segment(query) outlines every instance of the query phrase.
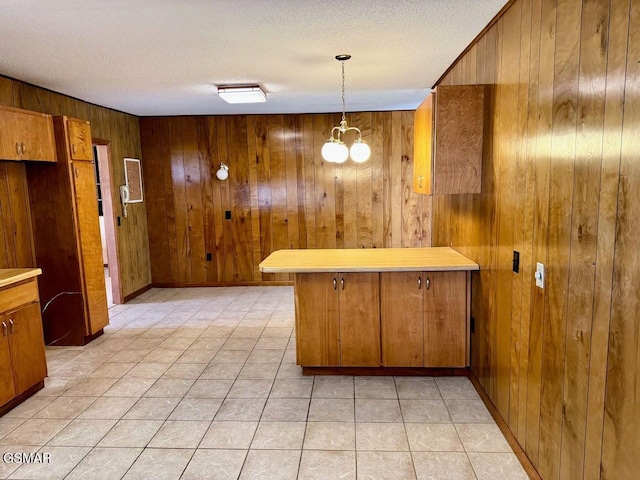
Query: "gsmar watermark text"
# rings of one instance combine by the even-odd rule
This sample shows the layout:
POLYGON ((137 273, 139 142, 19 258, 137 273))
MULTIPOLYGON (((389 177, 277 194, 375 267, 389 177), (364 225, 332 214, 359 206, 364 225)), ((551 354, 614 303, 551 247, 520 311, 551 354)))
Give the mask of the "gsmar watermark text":
POLYGON ((2 455, 2 459, 4 463, 23 464, 29 464, 36 463, 47 464, 51 463, 51 454, 46 452, 35 452, 31 453, 25 452, 7 452, 2 455))

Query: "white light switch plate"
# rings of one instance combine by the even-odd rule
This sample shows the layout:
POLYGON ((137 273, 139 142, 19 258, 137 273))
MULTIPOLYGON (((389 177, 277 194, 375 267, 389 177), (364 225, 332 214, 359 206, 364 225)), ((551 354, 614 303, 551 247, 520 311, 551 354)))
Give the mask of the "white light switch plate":
POLYGON ((544 264, 537 262, 536 271, 534 275, 536 284, 536 286, 542 289, 544 288, 544 284, 545 268, 544 264))

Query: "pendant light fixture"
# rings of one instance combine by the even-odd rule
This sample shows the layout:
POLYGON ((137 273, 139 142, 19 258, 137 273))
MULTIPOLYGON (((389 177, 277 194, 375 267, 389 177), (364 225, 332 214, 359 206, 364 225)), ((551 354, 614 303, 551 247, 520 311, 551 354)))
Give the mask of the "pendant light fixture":
POLYGON ((370 148, 362 139, 361 131, 356 127, 349 126, 346 119, 345 104, 345 83, 344 62, 350 59, 352 55, 346 54, 341 54, 334 57, 341 63, 342 75, 342 118, 340 124, 332 128, 331 135, 322 148, 321 152, 324 159, 329 162, 334 163, 344 163, 350 155, 352 160, 358 163, 365 162, 370 156, 371 152, 370 148), (357 137, 349 150, 342 139, 342 135, 348 131, 356 131, 357 137))

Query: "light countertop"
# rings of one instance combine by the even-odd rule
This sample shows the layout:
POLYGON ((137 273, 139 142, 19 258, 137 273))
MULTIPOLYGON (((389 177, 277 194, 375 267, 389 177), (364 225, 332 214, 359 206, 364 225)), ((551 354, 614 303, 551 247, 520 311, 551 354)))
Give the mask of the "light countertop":
POLYGON ((352 249, 295 249, 279 250, 272 253, 259 265, 261 273, 303 273, 326 272, 374 272, 397 271, 460 271, 479 270, 479 265, 450 247, 427 247, 425 248, 384 248, 352 249))
POLYGON ((21 268, 17 269, 0 269, 0 288, 2 288, 10 285, 16 283, 32 278, 41 274, 42 270, 39 268, 21 268))

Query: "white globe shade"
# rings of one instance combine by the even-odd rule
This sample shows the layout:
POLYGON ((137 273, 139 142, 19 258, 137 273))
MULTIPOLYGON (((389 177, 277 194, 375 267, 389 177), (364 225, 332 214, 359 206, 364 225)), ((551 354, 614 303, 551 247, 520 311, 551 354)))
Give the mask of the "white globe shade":
POLYGON ((228 169, 226 169, 222 167, 221 167, 217 170, 216 175, 216 176, 219 180, 223 181, 227 179, 229 175, 228 169))
POLYGON ((366 162, 369 158, 371 153, 371 149, 367 144, 360 140, 353 143, 350 150, 350 155, 353 161, 359 163, 366 162))
POLYGON ((321 152, 323 158, 328 162, 333 163, 336 156, 336 150, 338 146, 338 143, 331 140, 328 140, 323 146, 321 152))
POLYGON ((336 144, 338 148, 334 151, 336 152, 334 159, 334 162, 340 164, 344 163, 348 158, 349 156, 349 150, 345 144, 343 143, 338 143, 340 144, 336 144))

